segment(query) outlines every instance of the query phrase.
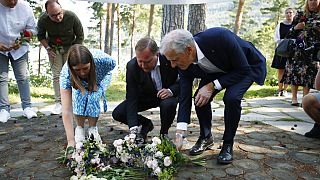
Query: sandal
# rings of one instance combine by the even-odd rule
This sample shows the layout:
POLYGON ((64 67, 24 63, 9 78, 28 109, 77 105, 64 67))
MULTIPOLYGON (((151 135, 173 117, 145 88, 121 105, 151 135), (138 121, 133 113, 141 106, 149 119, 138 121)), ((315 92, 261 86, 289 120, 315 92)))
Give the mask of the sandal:
POLYGON ((297 102, 295 103, 291 103, 292 106, 296 106, 299 107, 300 105, 301 104, 297 102))

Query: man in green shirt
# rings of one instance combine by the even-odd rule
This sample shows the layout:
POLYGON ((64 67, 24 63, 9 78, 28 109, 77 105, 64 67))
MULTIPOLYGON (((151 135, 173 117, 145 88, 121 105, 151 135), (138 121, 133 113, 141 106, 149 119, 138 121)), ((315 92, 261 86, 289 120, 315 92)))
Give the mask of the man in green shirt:
POLYGON ((70 11, 62 9, 61 5, 59 4, 58 0, 48 0, 45 4, 46 13, 42 14, 38 22, 38 39, 45 48, 48 54, 52 72, 53 79, 53 83, 55 95, 55 100, 56 104, 54 108, 51 113, 54 114, 61 114, 61 101, 59 80, 60 72, 65 61, 66 63, 67 53, 71 45, 76 44, 82 44, 84 37, 83 28, 81 23, 79 19, 76 14, 70 11))

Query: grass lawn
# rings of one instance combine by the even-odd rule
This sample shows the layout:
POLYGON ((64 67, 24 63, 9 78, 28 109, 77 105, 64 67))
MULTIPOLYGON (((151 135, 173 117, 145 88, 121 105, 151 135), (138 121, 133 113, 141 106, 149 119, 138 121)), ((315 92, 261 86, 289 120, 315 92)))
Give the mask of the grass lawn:
MULTIPOLYGON (((112 80, 112 81, 108 88, 106 92, 107 101, 112 102, 116 102, 121 101, 125 99, 126 83, 122 81, 112 80)), ((31 87, 31 90, 32 102, 39 102, 54 103, 54 93, 53 88, 49 87, 31 87)), ((252 85, 245 95, 244 98, 254 98, 272 96, 276 92, 277 88, 277 87, 268 86, 264 86, 252 85)), ((18 103, 20 103, 20 97, 17 89, 14 85, 10 85, 9 90, 10 94, 9 95, 9 99, 11 104, 18 103)), ((225 93, 221 92, 214 98, 217 100, 222 100, 224 94, 225 93)))

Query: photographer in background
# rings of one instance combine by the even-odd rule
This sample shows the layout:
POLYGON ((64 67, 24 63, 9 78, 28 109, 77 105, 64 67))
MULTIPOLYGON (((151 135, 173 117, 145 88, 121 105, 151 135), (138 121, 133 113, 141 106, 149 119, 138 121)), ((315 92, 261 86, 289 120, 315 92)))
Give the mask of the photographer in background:
MULTIPOLYGON (((315 121, 314 126, 309 132, 305 133, 305 136, 311 138, 319 138, 320 140, 320 93, 310 93, 304 97, 302 102, 304 111, 315 121)), ((320 71, 318 71, 315 82, 315 89, 320 90, 320 71)))
POLYGON ((294 49, 294 56, 287 61, 285 72, 283 78, 281 82, 285 84, 291 84, 292 96, 292 101, 291 105, 296 106, 300 106, 297 99, 297 94, 298 86, 303 86, 303 97, 310 92, 310 88, 314 88, 314 82, 318 67, 317 57, 314 54, 318 53, 315 48, 312 52, 304 50, 320 42, 320 5, 320 0, 307 0, 305 5, 304 12, 298 12, 294 18, 293 24, 293 28, 289 32, 287 38, 296 39, 296 45, 294 49))

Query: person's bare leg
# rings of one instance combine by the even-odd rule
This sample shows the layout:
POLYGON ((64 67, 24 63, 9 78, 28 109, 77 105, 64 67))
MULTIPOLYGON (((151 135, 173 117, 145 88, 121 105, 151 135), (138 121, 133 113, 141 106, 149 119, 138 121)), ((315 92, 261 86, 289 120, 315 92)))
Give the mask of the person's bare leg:
POLYGON ((310 94, 304 97, 302 103, 304 111, 317 123, 320 124, 320 111, 319 113, 320 107, 320 103, 315 96, 314 96, 310 94))
POLYGON ((291 85, 292 99, 292 103, 298 103, 297 96, 298 86, 296 85, 291 85))
POLYGON ((307 87, 303 87, 303 97, 307 95, 308 93, 309 95, 310 90, 311 89, 307 87))
POLYGON ((278 69, 278 90, 281 91, 285 89, 284 86, 284 84, 280 82, 282 78, 284 73, 284 69, 278 69))

